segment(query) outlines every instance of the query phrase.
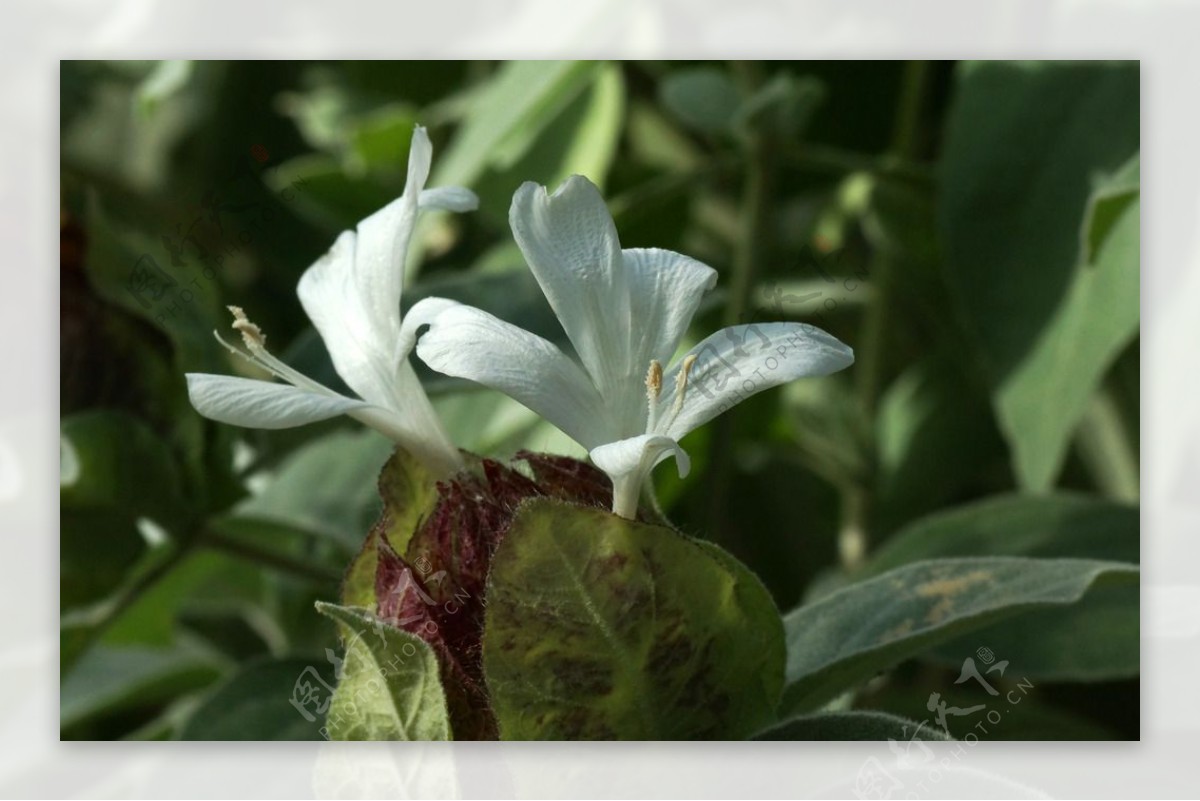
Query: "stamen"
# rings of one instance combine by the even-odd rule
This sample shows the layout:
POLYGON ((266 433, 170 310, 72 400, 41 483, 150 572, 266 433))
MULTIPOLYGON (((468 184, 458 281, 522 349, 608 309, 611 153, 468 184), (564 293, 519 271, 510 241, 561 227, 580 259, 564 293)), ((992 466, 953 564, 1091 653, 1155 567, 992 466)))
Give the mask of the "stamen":
POLYGON ((670 428, 683 408, 689 374, 697 359, 696 354, 686 356, 676 377, 675 390, 675 395, 670 415, 665 424, 661 427, 664 431, 670 428))
POLYGON ((646 378, 648 413, 648 431, 653 430, 656 423, 658 400, 661 394, 663 369, 659 360, 652 360, 650 364, 646 378))
POLYGON ((268 352, 265 346, 266 337, 258 326, 249 320, 241 307, 227 306, 235 318, 232 327, 241 334, 248 352, 239 349, 230 344, 214 330, 214 335, 218 341, 233 353, 242 357, 275 376, 297 387, 322 394, 333 395, 335 393, 290 367, 268 352))
POLYGON ((686 390, 687 382, 690 371, 697 359, 696 355, 692 354, 685 357, 680 371, 676 378, 676 396, 674 405, 677 412, 682 406, 686 390))
POLYGON ((235 319, 232 327, 241 333, 246 346, 253 352, 265 348, 266 337, 256 325, 249 320, 241 307, 231 305, 226 308, 233 314, 235 319))

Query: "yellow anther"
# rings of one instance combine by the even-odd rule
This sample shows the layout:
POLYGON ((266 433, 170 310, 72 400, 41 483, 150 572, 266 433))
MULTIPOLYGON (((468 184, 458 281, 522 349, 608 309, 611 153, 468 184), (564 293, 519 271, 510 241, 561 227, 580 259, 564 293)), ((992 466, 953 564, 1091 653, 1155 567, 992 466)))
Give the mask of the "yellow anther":
POLYGON ((647 397, 651 403, 655 402, 661 394, 663 370, 660 362, 656 360, 652 360, 646 377, 647 397))
POLYGON ((686 356, 683 362, 679 373, 676 378, 676 391, 677 395, 676 402, 681 403, 685 392, 688 378, 691 369, 698 357, 695 354, 686 356))
POLYGON ((242 308, 230 305, 228 309, 233 315, 235 319, 231 327, 240 332, 247 347, 254 351, 258 349, 265 349, 266 336, 261 331, 258 326, 249 321, 242 308))

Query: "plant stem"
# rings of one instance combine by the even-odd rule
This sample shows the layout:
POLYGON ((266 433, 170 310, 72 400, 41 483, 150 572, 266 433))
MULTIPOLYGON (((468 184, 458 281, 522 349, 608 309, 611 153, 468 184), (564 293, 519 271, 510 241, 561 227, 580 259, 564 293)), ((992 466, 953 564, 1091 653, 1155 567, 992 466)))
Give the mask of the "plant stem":
POLYGON ((897 158, 891 153, 879 155, 866 154, 818 144, 802 143, 783 147, 779 155, 790 167, 816 173, 830 173, 842 175, 858 172, 879 174, 916 183, 926 184, 932 181, 932 172, 922 165, 897 158))
POLYGON ((1118 403, 1110 386, 1104 384, 1095 395, 1081 423, 1076 439, 1080 454, 1099 487, 1106 496, 1120 501, 1137 503, 1140 493, 1140 473, 1138 456, 1128 429, 1123 420, 1118 403))
POLYGON ((306 579, 321 582, 337 582, 341 580, 341 573, 323 566, 313 564, 239 540, 234 539, 208 529, 202 540, 203 545, 230 555, 258 563, 266 567, 306 579))
MULTIPOLYGON (((859 411, 859 430, 865 456, 862 474, 859 480, 843 488, 842 521, 838 536, 838 550, 844 569, 853 570, 860 565, 867 552, 873 503, 872 492, 877 476, 877 444, 875 434, 875 419, 886 378, 890 297, 896 264, 894 256, 877 248, 872 257, 869 272, 872 290, 864 316, 856 356, 855 377, 859 411)), ((926 62, 915 61, 906 63, 889 154, 900 163, 910 163, 915 155, 928 69, 926 62)))
POLYGON ((71 656, 63 653, 63 667, 64 673, 76 658, 92 646, 104 632, 122 614, 184 561, 193 551, 196 537, 189 537, 184 540, 165 547, 171 549, 150 566, 119 588, 113 596, 98 604, 81 611, 64 614, 62 623, 65 628, 71 622, 83 625, 86 629, 83 639, 71 648, 71 656))
MULTIPOLYGON (((774 142, 766 132, 755 130, 748 134, 747 174, 743 189, 739 227, 740 231, 733 260, 732 278, 724 318, 724 327, 747 323, 755 279, 771 246, 771 208, 774 189, 774 142)), ((732 451, 734 436, 734 409, 730 409, 716 420, 710 447, 710 519, 718 541, 727 540, 728 508, 733 471, 732 451)), ((759 77, 747 71, 746 82, 757 81, 759 77)))

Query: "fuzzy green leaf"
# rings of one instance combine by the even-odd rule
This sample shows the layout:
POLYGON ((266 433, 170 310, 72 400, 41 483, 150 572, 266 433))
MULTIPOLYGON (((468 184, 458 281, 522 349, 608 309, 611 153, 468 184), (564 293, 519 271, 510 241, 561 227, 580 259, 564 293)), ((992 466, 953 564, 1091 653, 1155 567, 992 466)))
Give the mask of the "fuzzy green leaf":
POLYGON ((326 725, 329 738, 335 740, 450 740, 451 734, 445 697, 440 680, 437 660, 431 648, 422 639, 380 621, 369 610, 317 602, 316 609, 340 624, 346 645, 341 679, 330 703, 326 725))
POLYGON ((789 613, 784 620, 788 641, 788 662, 784 709, 788 711, 812 711, 881 671, 937 645, 971 631, 982 629, 1008 616, 1033 609, 1060 607, 1076 603, 1094 586, 1137 582, 1138 568, 1128 564, 1080 559, 1037 559, 994 557, 932 560, 912 563, 840 590, 789 613))
POLYGON ((778 611, 759 581, 733 558, 709 544, 698 543, 670 529, 626 520, 601 510, 536 499, 523 505, 495 556, 490 577, 483 649, 485 673, 503 739, 635 739, 648 740, 744 738, 771 720, 782 687, 783 643, 778 611))

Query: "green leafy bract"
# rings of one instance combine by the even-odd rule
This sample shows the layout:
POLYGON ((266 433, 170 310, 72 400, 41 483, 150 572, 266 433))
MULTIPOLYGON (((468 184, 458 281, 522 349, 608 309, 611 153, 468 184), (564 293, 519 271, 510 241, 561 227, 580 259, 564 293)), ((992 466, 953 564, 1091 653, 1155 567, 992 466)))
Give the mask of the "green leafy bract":
POLYGON ((782 681, 783 635, 775 606, 757 579, 731 557, 712 546, 695 542, 668 528, 629 521, 602 510, 537 499, 523 504, 493 559, 483 643, 485 674, 503 739, 742 739, 772 720, 782 681))

